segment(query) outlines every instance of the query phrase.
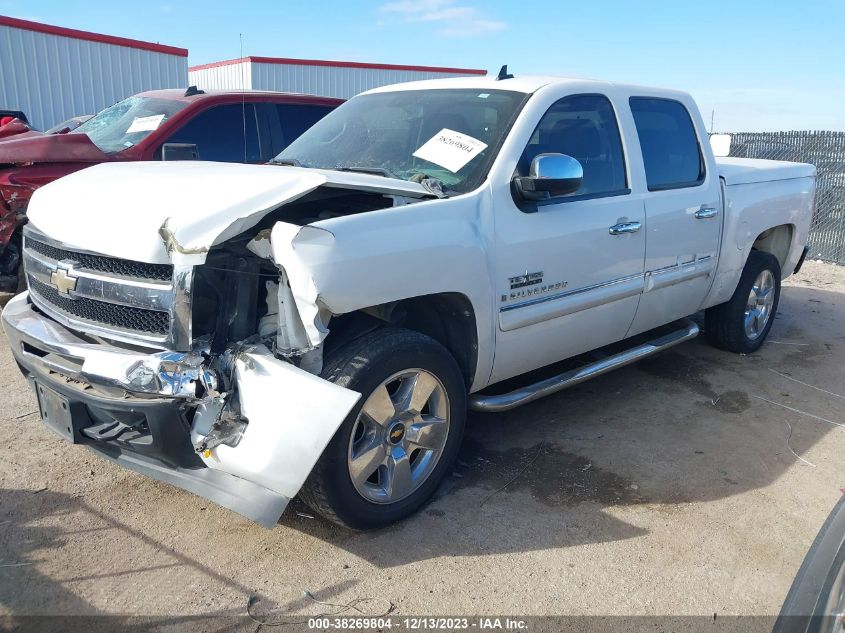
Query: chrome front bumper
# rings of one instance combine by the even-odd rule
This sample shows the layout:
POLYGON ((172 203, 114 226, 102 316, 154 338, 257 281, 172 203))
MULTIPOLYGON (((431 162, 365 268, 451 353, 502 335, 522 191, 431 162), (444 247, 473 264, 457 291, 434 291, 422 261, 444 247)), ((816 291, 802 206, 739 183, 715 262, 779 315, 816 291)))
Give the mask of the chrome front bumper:
POLYGON ((191 398, 196 395, 198 384, 216 390, 217 382, 215 374, 202 366, 205 360, 203 346, 197 345, 191 352, 175 352, 169 351, 144 353, 129 347, 120 347, 90 338, 84 338, 36 310, 25 292, 10 300, 2 314, 3 326, 16 358, 27 366, 36 366, 45 371, 53 371, 109 393, 125 392, 139 397, 150 396, 162 396, 178 398, 191 398))

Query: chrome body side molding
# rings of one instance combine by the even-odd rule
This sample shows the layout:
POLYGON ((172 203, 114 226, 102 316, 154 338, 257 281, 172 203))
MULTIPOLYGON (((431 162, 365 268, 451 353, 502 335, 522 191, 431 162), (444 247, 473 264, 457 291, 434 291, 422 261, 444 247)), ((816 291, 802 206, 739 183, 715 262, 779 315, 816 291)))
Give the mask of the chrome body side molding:
POLYGON ((603 304, 640 294, 643 290, 644 282, 644 274, 636 274, 614 280, 525 301, 504 306, 500 309, 499 322, 501 331, 508 331, 534 324, 550 319, 568 315, 603 304))

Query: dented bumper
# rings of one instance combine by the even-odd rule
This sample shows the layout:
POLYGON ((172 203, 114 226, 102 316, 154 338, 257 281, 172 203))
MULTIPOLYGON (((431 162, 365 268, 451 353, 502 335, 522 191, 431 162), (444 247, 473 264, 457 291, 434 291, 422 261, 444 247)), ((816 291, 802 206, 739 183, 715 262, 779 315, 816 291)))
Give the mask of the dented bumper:
POLYGON ((186 353, 144 353, 83 338, 35 310, 25 293, 10 300, 1 318, 15 358, 27 378, 36 386, 42 415, 51 409, 45 398, 68 412, 58 432, 72 442, 86 445, 105 457, 129 469, 190 491, 271 528, 307 477, 325 447, 360 396, 277 359, 264 346, 243 346, 233 358, 232 390, 236 392, 245 427, 237 443, 196 451, 201 439, 211 431, 216 421, 209 393, 217 393, 217 374, 209 365, 208 356, 197 351, 186 353))

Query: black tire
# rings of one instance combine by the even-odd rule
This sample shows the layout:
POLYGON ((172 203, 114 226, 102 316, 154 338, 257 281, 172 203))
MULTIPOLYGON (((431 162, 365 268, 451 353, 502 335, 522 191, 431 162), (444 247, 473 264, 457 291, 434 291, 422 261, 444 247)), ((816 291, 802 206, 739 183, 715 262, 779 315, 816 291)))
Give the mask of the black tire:
POLYGON ((766 252, 752 250, 742 273, 737 287, 731 299, 724 303, 707 309, 705 313, 705 335, 709 343, 718 348, 732 352, 749 354, 759 349, 767 337, 775 318, 779 302, 781 287, 781 269, 777 258, 766 252), (745 329, 745 313, 749 297, 756 280, 766 269, 772 273, 774 280, 774 298, 769 315, 764 327, 755 338, 750 338, 745 329))
POLYGON ((466 415, 466 386, 457 363, 447 350, 434 339, 413 331, 395 328, 382 328, 369 333, 337 349, 326 358, 322 376, 335 383, 362 393, 361 398, 331 440, 300 491, 299 498, 316 512, 332 522, 357 530, 377 528, 400 520, 414 513, 433 495, 441 481, 451 471, 463 437, 466 415), (449 429, 444 446, 435 465, 425 481, 408 496, 392 503, 374 503, 357 491, 351 477, 348 464, 350 440, 362 408, 373 391, 392 375, 413 368, 424 369, 440 381, 447 395, 449 414, 449 429))

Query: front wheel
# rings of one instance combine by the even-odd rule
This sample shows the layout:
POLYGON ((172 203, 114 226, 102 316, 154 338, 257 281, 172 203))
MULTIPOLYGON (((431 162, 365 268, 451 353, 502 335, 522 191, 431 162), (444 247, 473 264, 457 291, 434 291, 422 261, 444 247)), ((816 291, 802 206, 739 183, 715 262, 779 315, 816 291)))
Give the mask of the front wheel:
POLYGON ((727 302, 705 310, 705 334, 708 341, 716 347, 738 353, 752 353, 760 347, 766 338, 772 326, 779 302, 781 286, 781 270, 778 260, 771 254, 760 251, 751 251, 737 287, 731 299, 727 302))
POLYGON ((362 398, 335 434, 300 492, 302 500, 325 518, 354 529, 374 528, 394 522, 411 514, 429 499, 453 465, 463 435, 466 413, 466 387, 456 362, 444 347, 431 338, 409 330, 385 328, 368 334, 343 347, 326 359, 323 377, 337 384, 362 393, 362 398))

